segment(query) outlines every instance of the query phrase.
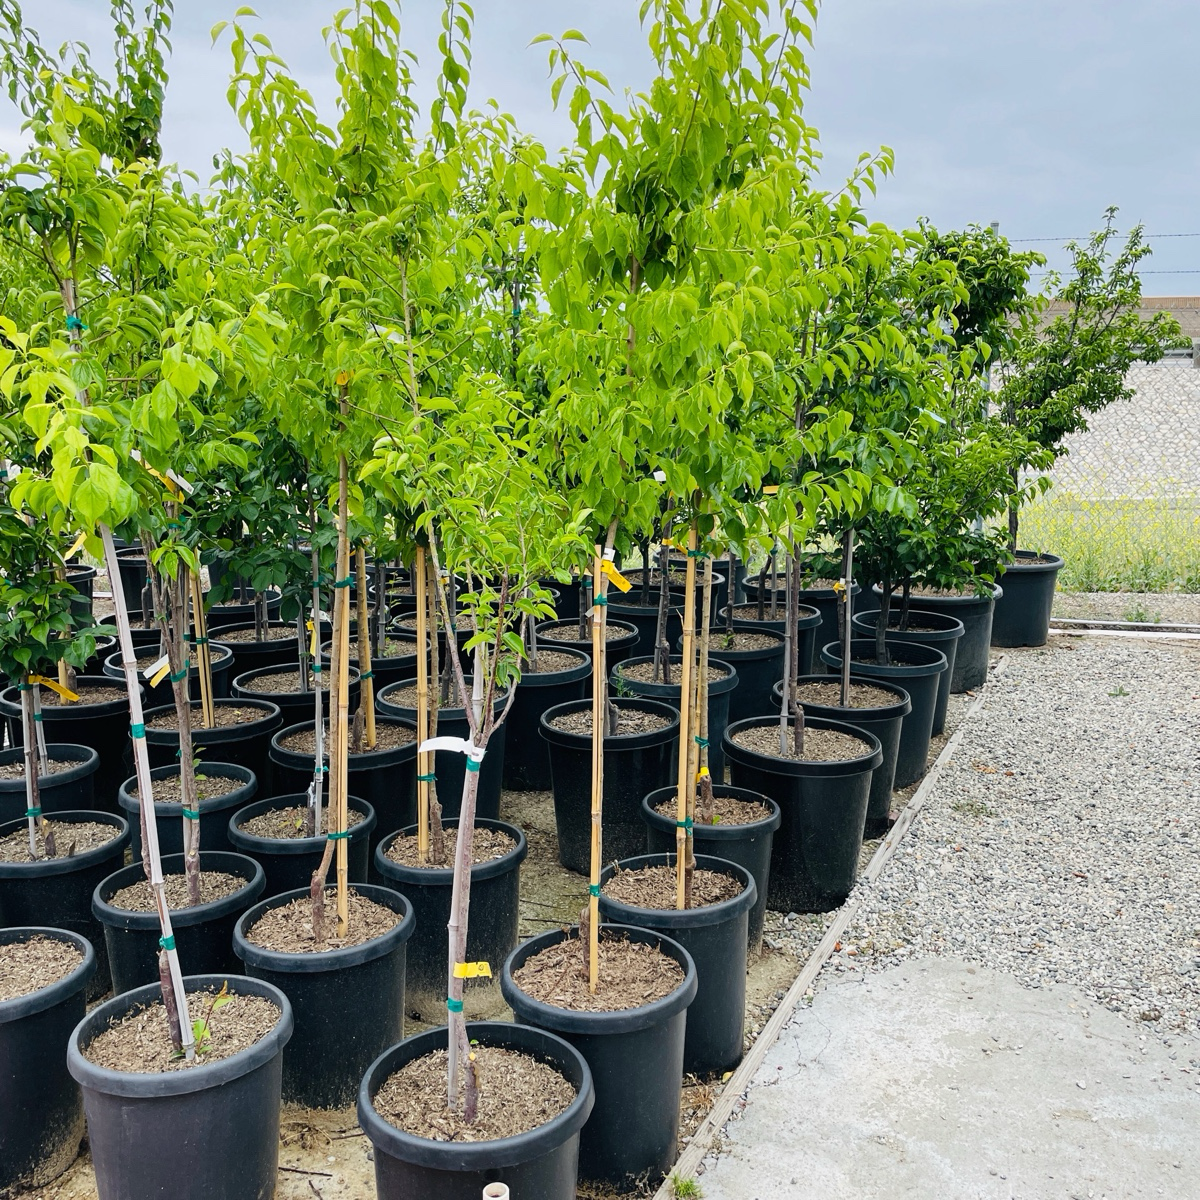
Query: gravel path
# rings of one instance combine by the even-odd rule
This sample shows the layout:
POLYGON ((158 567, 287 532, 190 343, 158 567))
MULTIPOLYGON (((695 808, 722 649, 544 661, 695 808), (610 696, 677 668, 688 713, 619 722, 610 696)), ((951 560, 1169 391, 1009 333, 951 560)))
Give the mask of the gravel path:
POLYGON ((1200 594, 1131 592, 1057 592, 1054 599, 1053 616, 1068 618, 1118 620, 1157 623, 1200 623, 1200 594))
POLYGON ((1049 648, 1012 652, 1008 671, 995 682, 919 818, 880 878, 820 979, 897 964, 917 955, 948 955, 1014 974, 1027 988, 1054 982, 1072 983, 1114 1012, 1123 1014, 1200 1063, 1200 901, 1200 651, 1189 644, 1058 638, 1049 648))

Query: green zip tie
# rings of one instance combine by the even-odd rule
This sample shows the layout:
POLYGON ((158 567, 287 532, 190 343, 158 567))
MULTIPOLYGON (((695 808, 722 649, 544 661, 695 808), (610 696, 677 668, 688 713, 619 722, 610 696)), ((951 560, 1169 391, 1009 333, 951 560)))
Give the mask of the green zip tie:
POLYGON ((188 660, 185 660, 184 666, 180 672, 170 674, 168 677, 172 683, 180 682, 186 679, 189 673, 190 667, 188 660))
POLYGON ((353 574, 340 580, 335 580, 332 585, 334 589, 349 587, 353 582, 353 574))
POLYGON ((40 818, 42 814, 42 810, 41 807, 34 807, 26 810, 25 815, 27 817, 40 818))
POLYGON ((446 1005, 449 1012, 454 1013, 463 1013, 464 1005, 462 1000, 456 1000, 452 998, 447 998, 446 1005))
POLYGON ((434 782, 436 779, 436 773, 431 773, 429 774, 418 774, 416 778, 418 782, 434 782))
POLYGON ((327 840, 332 841, 342 840, 350 837, 350 831, 348 829, 343 831, 331 832, 327 834, 327 840))
POLYGON ((466 768, 468 771, 476 773, 480 771, 481 765, 481 761, 467 756, 466 763, 466 768))
POLYGON ((322 668, 318 660, 314 660, 312 667, 312 673, 315 675, 320 675, 322 672, 322 668))
POLYGON ((33 718, 35 722, 41 723, 43 720, 43 716, 42 712, 38 711, 33 714, 33 718))
POLYGON ((589 884, 588 891, 590 896, 599 897, 601 889, 599 884, 589 884))
POLYGON ((360 673, 360 681, 364 681, 368 680, 373 679, 374 675, 374 671, 369 671, 360 673))
POLYGON ((703 738, 699 736, 695 736, 694 739, 695 743, 701 748, 707 748, 711 745, 707 738, 703 738))
POLYGON ((707 552, 700 549, 692 550, 688 549, 686 553, 688 558, 706 558, 710 557, 707 552))
POLYGON ((601 594, 594 597, 594 604, 598 606, 608 606, 608 599, 606 595, 601 594))
POLYGON ((694 819, 691 817, 687 817, 681 821, 675 821, 676 828, 681 828, 690 831, 694 828, 694 819))
POLYGON ((176 950, 176 945, 174 935, 160 938, 159 943, 160 948, 169 951, 176 950))
POLYGON ((186 639, 189 643, 195 646, 205 645, 209 643, 209 639, 207 636, 203 637, 198 637, 188 636, 186 639))
POLYGON ((192 820, 199 820, 201 815, 200 811, 183 808, 182 813, 183 817, 192 820))
POLYGON ((184 524, 176 520, 166 522, 166 527, 183 530, 184 524))
POLYGON ((68 331, 73 332, 80 332, 88 328, 77 315, 71 314, 65 318, 65 325, 68 331))
POLYGON ((131 736, 134 738, 145 738, 145 725, 142 723, 131 723, 131 736))
POLYGON ((31 684, 23 683, 19 683, 17 686, 17 690, 20 692, 27 692, 32 690, 31 684))

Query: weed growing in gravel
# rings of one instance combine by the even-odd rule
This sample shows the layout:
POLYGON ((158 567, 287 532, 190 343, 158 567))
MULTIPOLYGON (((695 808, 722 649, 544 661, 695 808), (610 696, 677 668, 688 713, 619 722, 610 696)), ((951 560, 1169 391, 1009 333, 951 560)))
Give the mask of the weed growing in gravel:
POLYGON ((1136 602, 1124 611, 1124 620, 1139 623, 1157 623, 1161 621, 1161 614, 1150 610, 1140 602, 1136 602))
POLYGON ((694 1200, 703 1196, 702 1189, 696 1180, 691 1178, 683 1178, 673 1173, 671 1179, 674 1196, 680 1200, 687 1198, 694 1200))
POLYGON ((1118 685, 1115 689, 1108 692, 1108 695, 1113 698, 1130 696, 1130 694, 1122 685, 1118 685))
POLYGON ((950 806, 952 810, 962 815, 973 817, 981 817, 992 818, 998 815, 996 810, 986 803, 977 799, 963 799, 952 802, 950 806))

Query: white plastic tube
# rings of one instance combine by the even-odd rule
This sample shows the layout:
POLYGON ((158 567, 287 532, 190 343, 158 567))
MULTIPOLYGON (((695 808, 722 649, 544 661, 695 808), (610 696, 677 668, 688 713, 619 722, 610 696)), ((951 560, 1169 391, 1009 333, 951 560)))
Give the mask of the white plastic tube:
POLYGON ((510 1191, 508 1186, 502 1183, 496 1182, 487 1185, 482 1192, 483 1200, 510 1200, 510 1191))

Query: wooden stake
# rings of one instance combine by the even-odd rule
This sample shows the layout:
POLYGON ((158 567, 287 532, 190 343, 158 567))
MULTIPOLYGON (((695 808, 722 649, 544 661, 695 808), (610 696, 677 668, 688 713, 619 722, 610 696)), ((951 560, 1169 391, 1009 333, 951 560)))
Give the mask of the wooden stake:
POLYGON ((694 517, 689 527, 683 622, 682 660, 680 684, 680 724, 677 781, 676 861, 676 908, 683 909, 686 905, 686 882, 689 855, 687 821, 690 810, 694 812, 694 796, 695 784, 691 752, 693 745, 692 722, 694 678, 695 635, 697 527, 694 517))
POLYGON ((598 901, 602 855, 603 749, 606 726, 605 691, 602 685, 605 671, 605 616, 607 611, 605 581, 602 571, 602 547, 596 544, 592 573, 593 587, 592 632, 593 666, 592 710, 592 764, 590 871, 589 875, 588 932, 589 992, 595 995, 598 985, 599 908, 598 901))
MULTIPOLYGON (((372 668, 371 641, 369 633, 367 610, 367 579, 364 548, 359 546, 356 556, 359 662, 361 685, 361 706, 365 712, 366 742, 368 750, 374 750, 376 746, 376 717, 372 668)), ((376 605, 382 604, 382 596, 377 596, 376 605)))
POLYGON ((842 580, 843 588, 842 602, 844 614, 841 683, 840 699, 842 708, 847 708, 849 704, 851 667, 852 615, 852 597, 854 530, 847 530, 844 535, 843 554, 844 575, 842 580))
MULTIPOLYGON (((426 555, 424 546, 417 546, 411 582, 416 590, 416 629, 418 649, 417 668, 417 743, 421 746, 429 737, 429 684, 427 584, 426 555)), ((429 862, 430 844, 430 783, 428 778, 433 772, 434 753, 425 750, 417 755, 418 855, 420 863, 429 862)))
MULTIPOLYGON (((336 774, 336 806, 331 823, 340 835, 348 830, 348 704, 349 624, 348 583, 350 568, 348 533, 348 462, 343 453, 339 459, 338 510, 338 583, 335 615, 339 652, 336 680, 337 693, 336 774)), ((343 835, 336 842, 337 912, 339 937, 345 937, 348 925, 348 840, 343 835)), ((344 383, 341 387, 341 410, 344 421, 348 413, 348 388, 344 383)))

